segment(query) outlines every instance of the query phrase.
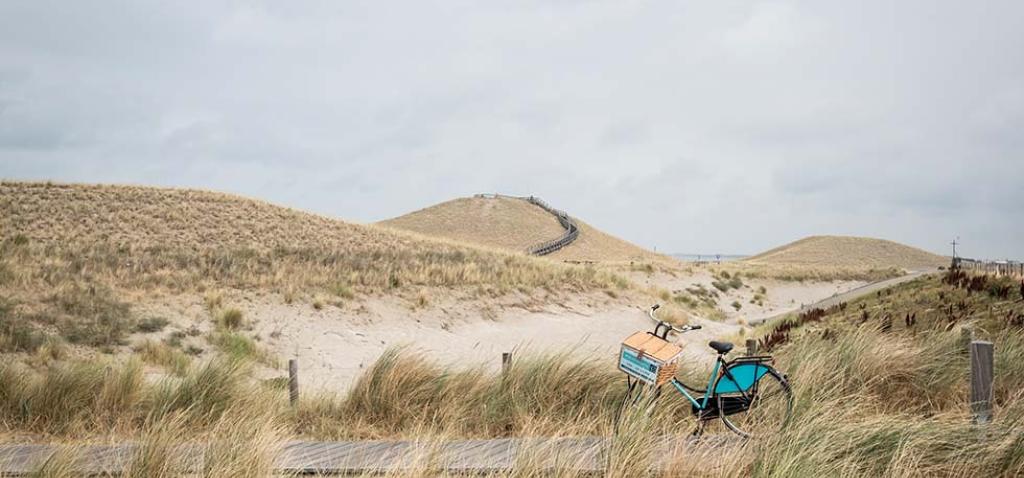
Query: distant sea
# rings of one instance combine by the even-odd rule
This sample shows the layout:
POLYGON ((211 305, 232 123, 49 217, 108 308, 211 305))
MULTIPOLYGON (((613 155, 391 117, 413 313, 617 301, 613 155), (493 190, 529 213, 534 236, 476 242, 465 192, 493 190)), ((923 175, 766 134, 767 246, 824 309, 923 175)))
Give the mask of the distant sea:
POLYGON ((720 261, 724 262, 737 260, 749 257, 748 255, 726 254, 699 254, 675 253, 669 255, 683 261, 693 262, 702 261, 709 262, 720 261))

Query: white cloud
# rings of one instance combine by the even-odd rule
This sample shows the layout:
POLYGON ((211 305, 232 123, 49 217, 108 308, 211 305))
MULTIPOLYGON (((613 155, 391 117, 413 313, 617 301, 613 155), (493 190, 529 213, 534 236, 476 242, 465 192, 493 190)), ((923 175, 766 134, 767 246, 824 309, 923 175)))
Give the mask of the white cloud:
POLYGON ((1010 1, 978 5, 949 2, 781 2, 767 3, 583 2, 397 3, 367 2, 116 2, 76 4, 29 1, 0 3, 0 177, 144 183, 211 188, 237 192, 358 221, 377 220, 457 196, 484 191, 539 195, 596 225, 647 246, 690 252, 753 252, 812 232, 880 235, 943 252, 950 236, 959 235, 980 255, 1024 257, 1021 247, 1024 165, 1019 156, 1024 144, 1024 54, 1024 6, 1010 1))

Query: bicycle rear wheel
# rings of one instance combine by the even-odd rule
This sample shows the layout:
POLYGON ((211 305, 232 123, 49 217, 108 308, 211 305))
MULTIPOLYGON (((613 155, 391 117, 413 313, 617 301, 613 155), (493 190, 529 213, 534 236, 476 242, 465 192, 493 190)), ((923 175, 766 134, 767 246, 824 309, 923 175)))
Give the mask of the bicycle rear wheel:
POLYGON ((747 398, 737 394, 719 395, 717 398, 720 418, 727 427, 734 432, 747 438, 779 432, 789 421, 792 411, 792 393, 788 382, 775 371, 770 370, 747 391, 747 398))

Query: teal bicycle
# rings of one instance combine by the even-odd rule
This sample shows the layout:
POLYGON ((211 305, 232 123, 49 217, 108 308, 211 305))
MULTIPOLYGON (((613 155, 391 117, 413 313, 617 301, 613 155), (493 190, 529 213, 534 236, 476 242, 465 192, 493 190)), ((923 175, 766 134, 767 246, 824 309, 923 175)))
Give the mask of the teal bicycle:
POLYGON ((627 374, 627 392, 618 411, 617 421, 627 407, 636 406, 645 396, 650 400, 645 402, 651 406, 660 394, 663 385, 669 384, 691 404, 691 411, 698 420, 698 426, 693 435, 701 435, 707 422, 720 418, 728 429, 746 438, 768 434, 781 430, 788 422, 792 413, 792 393, 787 377, 773 367, 774 359, 767 355, 736 357, 729 361, 725 357, 733 348, 733 343, 712 341, 708 345, 717 352, 716 360, 705 389, 687 385, 675 377, 676 367, 683 349, 667 341, 670 332, 683 333, 700 329, 700 325, 675 326, 654 317, 659 305, 653 305, 647 315, 657 324, 652 332, 638 333, 624 341, 619 360, 619 369, 627 374))

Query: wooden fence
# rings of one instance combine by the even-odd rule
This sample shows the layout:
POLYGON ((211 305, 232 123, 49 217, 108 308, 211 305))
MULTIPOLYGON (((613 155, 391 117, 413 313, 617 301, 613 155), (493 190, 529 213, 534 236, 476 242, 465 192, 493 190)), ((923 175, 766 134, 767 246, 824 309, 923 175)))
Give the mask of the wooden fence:
POLYGON ((534 245, 528 248, 527 252, 533 255, 543 256, 554 252, 572 243, 579 236, 579 229, 576 223, 568 214, 561 210, 555 209, 539 198, 532 196, 523 199, 545 210, 556 217, 560 224, 566 231, 561 237, 534 245))
POLYGON ((954 265, 959 267, 965 271, 978 273, 982 273, 999 276, 1006 276, 1024 279, 1024 263, 1015 261, 987 261, 964 258, 955 258, 954 265))
POLYGON ((565 233, 559 237, 551 240, 538 243, 528 247, 525 251, 531 255, 541 256, 550 254, 572 243, 579 235, 579 228, 573 219, 565 212, 554 208, 544 201, 537 197, 533 196, 513 196, 494 193, 481 193, 474 196, 480 198, 492 199, 497 198, 506 198, 524 200, 541 208, 556 217, 560 224, 565 229, 565 233))

